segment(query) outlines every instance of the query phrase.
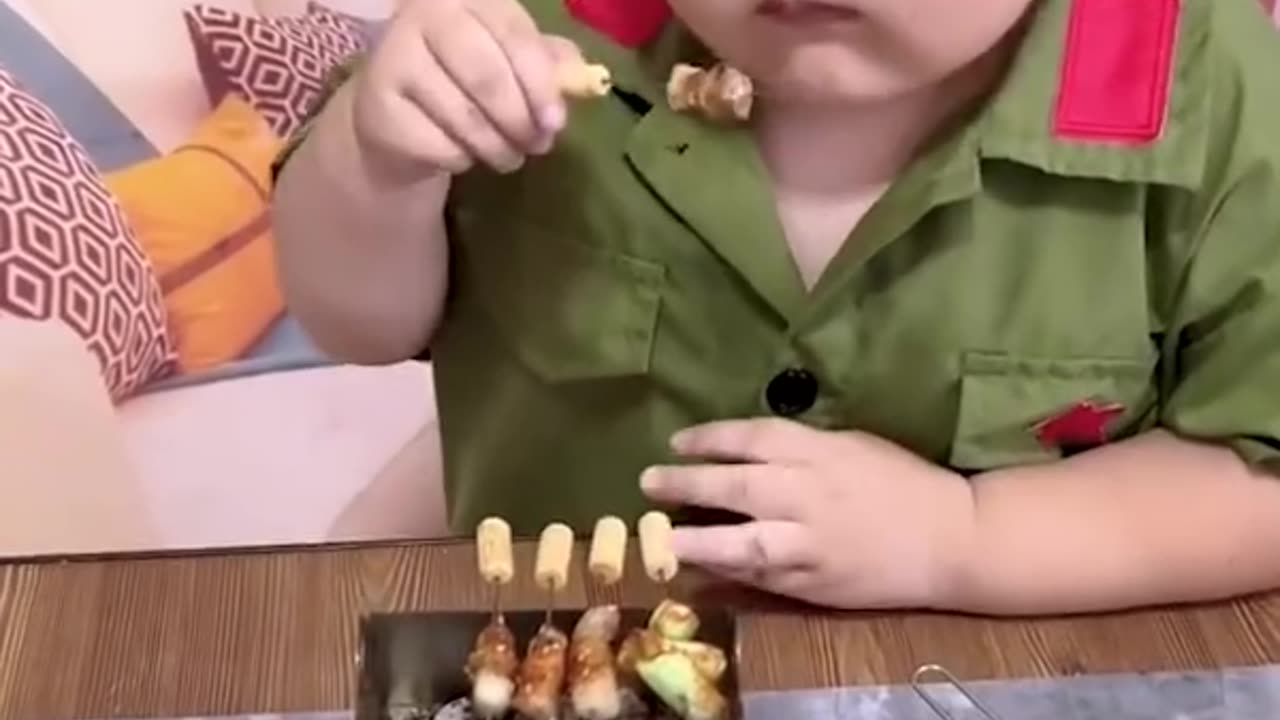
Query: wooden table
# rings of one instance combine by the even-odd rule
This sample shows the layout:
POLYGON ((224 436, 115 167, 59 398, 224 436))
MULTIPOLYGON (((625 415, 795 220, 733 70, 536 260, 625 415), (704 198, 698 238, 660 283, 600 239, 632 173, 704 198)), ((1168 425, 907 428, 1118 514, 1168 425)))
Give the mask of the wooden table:
MULTIPOLYGON (((482 608, 487 597, 475 578, 473 549, 459 542, 263 551, 234 554, 50 560, 0 567, 0 716, 7 720, 207 714, 347 708, 351 702, 358 617, 369 610, 482 608)), ((744 613, 743 680, 749 690, 901 682, 921 663, 940 662, 964 678, 1041 676, 1091 672, 1196 669, 1280 661, 1280 595, 1209 607, 1030 622, 919 615, 840 615, 758 604, 760 599, 738 594, 734 600, 756 608, 744 613)), ((628 602, 652 603, 659 595, 633 568, 622 592, 628 602)), ((513 607, 539 607, 541 600, 529 581, 520 578, 513 587, 513 607)), ((603 594, 577 585, 565 600, 576 604, 603 594)), ((521 567, 531 567, 531 547, 521 546, 517 555, 521 567)))

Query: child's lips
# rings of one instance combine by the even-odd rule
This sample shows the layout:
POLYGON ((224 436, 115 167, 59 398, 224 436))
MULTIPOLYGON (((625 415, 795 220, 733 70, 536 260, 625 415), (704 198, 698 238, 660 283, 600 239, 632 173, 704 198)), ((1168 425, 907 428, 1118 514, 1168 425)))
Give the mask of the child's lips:
POLYGON ((758 7, 759 14, 781 22, 792 24, 821 24, 846 23, 859 20, 862 16, 861 12, 854 8, 845 5, 809 0, 765 0, 758 7))

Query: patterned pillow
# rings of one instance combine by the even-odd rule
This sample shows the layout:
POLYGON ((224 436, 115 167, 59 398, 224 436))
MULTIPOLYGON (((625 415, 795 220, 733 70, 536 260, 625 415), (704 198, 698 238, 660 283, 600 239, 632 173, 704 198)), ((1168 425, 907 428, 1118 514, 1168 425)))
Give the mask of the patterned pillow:
POLYGON ((348 13, 332 10, 322 3, 312 0, 307 5, 307 15, 322 24, 329 25, 341 30, 354 30, 368 36, 370 26, 376 25, 375 21, 370 20, 348 13))
POLYGON ((56 318, 81 335, 102 366, 106 384, 113 400, 121 400, 170 370, 175 356, 166 328, 167 318, 157 278, 115 201, 82 146, 71 138, 56 116, 5 70, 0 69, 0 313, 42 320, 56 318))
POLYGON ((326 76, 332 68, 351 55, 364 50, 367 45, 366 30, 349 17, 332 11, 318 4, 312 4, 305 15, 294 17, 257 17, 218 7, 197 4, 184 12, 204 84, 214 106, 232 91, 243 97, 266 118, 279 136, 288 136, 299 126, 320 93, 326 76))

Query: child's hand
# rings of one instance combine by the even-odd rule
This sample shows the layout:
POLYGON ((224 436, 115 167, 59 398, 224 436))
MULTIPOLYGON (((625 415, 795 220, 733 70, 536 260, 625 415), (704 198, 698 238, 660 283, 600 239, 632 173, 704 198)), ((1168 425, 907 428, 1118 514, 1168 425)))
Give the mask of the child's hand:
POLYGON ((355 135, 364 148, 392 162, 414 161, 428 172, 462 173, 478 162, 505 173, 517 169, 527 155, 547 152, 565 121, 566 106, 556 83, 556 67, 561 62, 581 60, 577 48, 569 41, 542 35, 517 0, 410 0, 397 14, 356 82, 354 117, 355 135))
POLYGON ((755 519, 739 526, 676 529, 676 553, 684 560, 735 581, 818 604, 851 609, 944 605, 952 584, 967 560, 973 525, 972 496, 965 478, 924 462, 888 442, 861 433, 820 431, 787 420, 764 419, 713 423, 680 433, 672 444, 681 456, 731 462, 649 469, 641 480, 645 492, 656 501, 733 511, 755 519))

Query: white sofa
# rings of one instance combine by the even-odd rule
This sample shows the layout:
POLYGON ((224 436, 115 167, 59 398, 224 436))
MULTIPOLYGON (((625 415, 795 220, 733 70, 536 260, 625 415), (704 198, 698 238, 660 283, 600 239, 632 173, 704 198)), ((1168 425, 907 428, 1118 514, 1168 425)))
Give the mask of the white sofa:
POLYGON ((438 444, 429 376, 414 363, 384 368, 332 367, 271 374, 171 390, 111 406, 94 360, 78 337, 60 323, 0 318, 0 348, 20 350, 0 354, 0 556, 13 556, 304 543, 435 536, 445 533, 438 444))

